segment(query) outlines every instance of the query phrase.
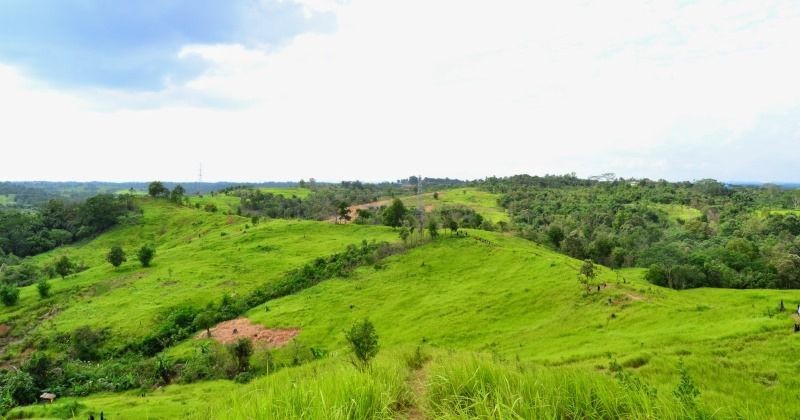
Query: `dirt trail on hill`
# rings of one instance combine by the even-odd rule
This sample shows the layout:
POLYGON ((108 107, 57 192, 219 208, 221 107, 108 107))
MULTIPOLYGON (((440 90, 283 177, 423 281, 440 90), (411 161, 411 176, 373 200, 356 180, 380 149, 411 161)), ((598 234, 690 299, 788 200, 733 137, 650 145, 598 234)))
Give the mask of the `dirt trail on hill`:
MULTIPOLYGON (((223 344, 233 343, 242 338, 248 339, 257 345, 264 345, 270 347, 281 347, 291 341, 301 330, 297 328, 281 329, 271 329, 252 323, 248 318, 239 318, 232 320, 223 322, 210 329, 211 333, 211 338, 223 344)), ((196 335, 197 339, 209 338, 205 330, 196 335)))
MULTIPOLYGON (((349 222, 343 220, 341 221, 345 223, 349 223, 353 221, 357 217, 357 213, 358 209, 365 210, 372 208, 376 208, 390 204, 392 202, 389 200, 380 200, 373 202, 355 205, 348 207, 348 212, 351 219, 349 222)), ((335 215, 327 220, 335 223, 339 221, 335 215)))
MULTIPOLYGON (((384 206, 388 206, 393 201, 390 199, 385 199, 363 204, 353 205, 348 208, 348 213, 350 217, 350 222, 342 220, 341 222, 346 223, 350 223, 356 219, 359 209, 363 210, 367 210, 373 208, 378 208, 384 206)), ((429 204, 424 206, 424 212, 431 212, 435 206, 429 204)), ((335 216, 328 218, 328 221, 336 223, 341 221, 335 216)), ((443 195, 443 193, 439 192, 440 199, 443 195)))

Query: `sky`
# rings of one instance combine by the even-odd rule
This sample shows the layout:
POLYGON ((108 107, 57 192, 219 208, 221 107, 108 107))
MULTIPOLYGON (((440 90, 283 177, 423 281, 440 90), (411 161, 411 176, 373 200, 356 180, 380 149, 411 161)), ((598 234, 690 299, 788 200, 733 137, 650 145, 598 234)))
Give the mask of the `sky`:
POLYGON ((798 182, 800 174, 800 1, 622 1, 402 0, 142 0, 130 3, 95 0, 6 0, 0 3, 0 180, 197 181, 201 164, 203 181, 354 180, 394 180, 413 175, 474 179, 495 175, 576 173, 584 177, 610 172, 619 176, 657 179, 798 182))

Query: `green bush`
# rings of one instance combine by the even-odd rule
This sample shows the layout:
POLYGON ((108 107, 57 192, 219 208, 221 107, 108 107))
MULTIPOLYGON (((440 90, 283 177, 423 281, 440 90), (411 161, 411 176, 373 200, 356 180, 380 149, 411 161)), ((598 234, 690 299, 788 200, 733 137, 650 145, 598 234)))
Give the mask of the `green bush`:
POLYGON ((46 279, 42 278, 36 283, 38 293, 40 297, 44 299, 45 298, 49 297, 51 286, 49 282, 46 279))
POLYGON ((14 285, 2 284, 0 287, 0 301, 6 306, 12 306, 17 304, 19 297, 20 292, 18 288, 14 285))

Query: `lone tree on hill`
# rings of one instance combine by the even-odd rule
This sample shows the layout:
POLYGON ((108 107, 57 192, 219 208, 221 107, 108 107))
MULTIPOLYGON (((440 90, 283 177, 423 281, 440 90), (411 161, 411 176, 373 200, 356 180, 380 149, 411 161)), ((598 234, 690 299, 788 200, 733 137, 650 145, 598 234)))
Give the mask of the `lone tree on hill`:
POLYGON ((150 245, 143 245, 137 252, 137 257, 143 267, 149 267, 153 258, 155 254, 155 248, 150 245))
POLYGON ((154 181, 149 184, 148 189, 148 193, 151 197, 155 198, 162 197, 169 197, 170 191, 164 186, 162 182, 158 181, 154 181))
POLYGON ((106 260, 116 268, 118 268, 121 264, 127 260, 126 255, 123 249, 119 246, 113 246, 109 252, 106 256, 106 260))
POLYGON ((347 340, 355 357, 353 364, 360 368, 364 368, 368 366, 372 358, 377 354, 379 349, 378 336, 373 325, 367 318, 362 321, 354 323, 350 329, 345 334, 347 340))
POLYGON ((596 270, 594 263, 590 259, 586 259, 580 269, 579 281, 586 287, 587 291, 591 282, 595 279, 597 275, 596 270))

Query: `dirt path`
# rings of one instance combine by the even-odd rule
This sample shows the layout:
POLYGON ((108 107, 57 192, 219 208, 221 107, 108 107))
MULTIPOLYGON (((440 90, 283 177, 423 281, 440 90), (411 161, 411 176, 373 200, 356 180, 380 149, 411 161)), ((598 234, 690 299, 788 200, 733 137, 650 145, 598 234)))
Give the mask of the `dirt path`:
MULTIPOLYGON (((297 328, 283 329, 271 329, 252 323, 248 318, 239 318, 232 320, 223 322, 210 329, 211 334, 211 338, 223 344, 227 344, 232 343, 242 338, 250 339, 254 345, 261 345, 271 347, 281 347, 291 341, 301 330, 297 328)), ((208 338, 207 331, 202 331, 195 336, 198 339, 208 338)))
POLYGON ((412 406, 407 409, 407 419, 412 420, 417 420, 426 418, 421 408, 423 406, 425 398, 427 378, 427 373, 424 366, 423 367, 413 372, 411 376, 408 380, 409 385, 412 391, 414 402, 412 406))
MULTIPOLYGON (((392 202, 389 200, 380 200, 373 202, 355 205, 348 207, 349 214, 350 218, 350 222, 344 221, 341 222, 349 223, 356 219, 359 209, 366 210, 372 208, 376 208, 390 204, 392 202)), ((340 222, 339 221, 338 217, 334 216, 328 219, 328 220, 334 223, 340 222)))

